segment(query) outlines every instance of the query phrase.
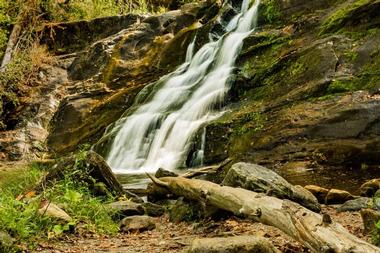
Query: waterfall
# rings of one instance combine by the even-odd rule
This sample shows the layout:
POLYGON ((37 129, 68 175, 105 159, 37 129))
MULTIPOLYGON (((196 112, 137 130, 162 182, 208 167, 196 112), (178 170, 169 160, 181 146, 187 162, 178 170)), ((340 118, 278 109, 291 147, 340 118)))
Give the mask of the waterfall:
MULTIPOLYGON (((171 170, 183 165, 189 151, 192 139, 198 130, 208 122, 217 118, 222 114, 215 109, 222 103, 230 87, 228 79, 233 69, 236 58, 242 46, 244 38, 248 36, 256 26, 259 2, 258 0, 249 8, 250 0, 244 0, 240 11, 226 26, 226 34, 204 45, 194 55, 194 40, 188 47, 186 55, 186 62, 179 67, 172 73, 162 78, 159 82, 159 89, 148 97, 147 102, 143 103, 131 113, 124 116, 115 124, 116 134, 106 160, 115 173, 127 174, 132 173, 155 172, 159 167, 171 170)), ((146 91, 143 89, 141 96, 146 97, 146 91)))

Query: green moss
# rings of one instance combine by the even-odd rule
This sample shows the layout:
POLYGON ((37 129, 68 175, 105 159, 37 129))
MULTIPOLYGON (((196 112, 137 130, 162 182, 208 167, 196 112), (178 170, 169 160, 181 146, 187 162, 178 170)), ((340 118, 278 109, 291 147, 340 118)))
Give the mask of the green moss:
POLYGON ((261 6, 260 9, 261 17, 263 18, 263 22, 266 24, 274 24, 279 22, 282 16, 281 10, 280 9, 277 3, 277 1, 273 0, 267 0, 263 1, 261 6))
POLYGON ((266 120, 266 118, 262 113, 258 112, 251 112, 244 114, 240 117, 238 125, 234 130, 233 135, 235 136, 239 136, 244 134, 248 132, 256 132, 262 130, 264 127, 264 123, 266 120))
POLYGON ((358 0, 339 9, 327 18, 327 20, 322 24, 320 32, 320 35, 324 35, 323 34, 335 32, 342 28, 342 27, 346 21, 346 20, 351 18, 350 16, 354 10, 355 11, 358 8, 362 6, 366 5, 372 2, 374 0, 358 0))
POLYGON ((329 86, 327 92, 328 94, 339 93, 355 90, 355 85, 353 81, 341 80, 334 80, 329 86))
POLYGON ((358 57, 358 53, 355 51, 348 51, 344 53, 344 55, 350 62, 354 62, 358 57))

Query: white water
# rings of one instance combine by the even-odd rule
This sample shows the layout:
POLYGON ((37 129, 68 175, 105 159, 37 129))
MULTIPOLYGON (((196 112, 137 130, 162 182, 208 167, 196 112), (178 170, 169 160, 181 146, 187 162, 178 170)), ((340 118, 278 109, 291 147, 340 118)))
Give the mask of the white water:
POLYGON ((162 79, 163 85, 151 98, 147 103, 143 104, 130 115, 120 119, 116 124, 117 133, 106 160, 115 173, 127 174, 132 173, 154 172, 159 168, 173 170, 183 165, 189 151, 192 139, 200 127, 221 115, 213 109, 223 102, 224 98, 230 87, 227 81, 233 69, 236 58, 242 46, 243 39, 250 34, 256 25, 259 2, 258 0, 249 8, 250 0, 244 0, 240 13, 233 18, 226 27, 227 33, 217 40, 207 43, 194 54, 194 42, 189 45, 186 57, 186 62, 171 74, 162 79))

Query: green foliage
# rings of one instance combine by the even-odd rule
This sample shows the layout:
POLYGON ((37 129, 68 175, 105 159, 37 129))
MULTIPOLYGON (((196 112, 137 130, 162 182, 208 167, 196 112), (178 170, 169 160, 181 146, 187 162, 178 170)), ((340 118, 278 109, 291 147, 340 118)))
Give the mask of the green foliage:
POLYGON ((343 25, 346 20, 350 18, 350 14, 355 10, 360 7, 367 4, 371 3, 373 0, 358 0, 346 5, 342 8, 340 8, 335 12, 327 18, 321 27, 320 35, 324 35, 323 34, 335 32, 342 28, 343 25))
POLYGON ((375 229, 372 233, 372 241, 374 245, 379 246, 380 246, 380 219, 375 225, 375 229))
POLYGON ((281 12, 278 6, 277 5, 275 0, 266 0, 265 2, 264 0, 261 9, 262 17, 263 15, 265 24, 272 24, 277 22, 281 17, 281 12))
MULTIPOLYGON (((102 234, 115 234, 118 230, 118 225, 112 218, 115 214, 114 210, 108 208, 107 204, 114 201, 114 197, 110 195, 99 197, 94 196, 91 191, 87 181, 81 180, 83 178, 88 177, 86 169, 82 167, 83 163, 82 161, 85 156, 85 151, 81 151, 76 155, 77 161, 75 166, 64 172, 63 178, 50 187, 39 193, 31 190, 36 188, 42 177, 46 174, 44 170, 38 166, 32 165, 28 168, 24 168, 14 173, 10 173, 8 177, 0 182, 0 231, 7 231, 20 245, 27 245, 33 248, 37 238, 46 238, 59 237, 66 233, 74 233, 78 231, 84 231, 102 234), (38 213, 37 210, 41 207, 41 202, 46 200, 58 205, 66 211, 73 219, 68 222, 61 221, 38 213)), ((10 248, 7 252, 12 252, 10 248)))

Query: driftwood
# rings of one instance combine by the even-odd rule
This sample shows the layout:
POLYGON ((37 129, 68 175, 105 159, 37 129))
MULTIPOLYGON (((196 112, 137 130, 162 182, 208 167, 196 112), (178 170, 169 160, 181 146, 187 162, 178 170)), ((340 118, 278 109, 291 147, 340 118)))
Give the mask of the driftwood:
POLYGON ((188 172, 185 173, 181 175, 181 177, 188 178, 192 178, 199 175, 208 174, 214 174, 218 172, 221 169, 230 163, 233 160, 228 158, 229 159, 227 159, 220 163, 215 165, 208 166, 195 169, 189 169, 188 172))
POLYGON ((380 252, 380 249, 358 238, 351 234, 341 225, 321 215, 311 211, 294 202, 287 200, 283 200, 273 197, 243 189, 223 186, 207 181, 195 179, 188 179, 181 177, 168 177, 158 179, 150 176, 153 182, 158 185, 167 189, 178 196, 183 196, 188 199, 200 201, 208 205, 232 212, 237 215, 244 216, 267 225, 273 226, 281 230, 310 249, 314 252, 359 253, 369 253, 380 252))

